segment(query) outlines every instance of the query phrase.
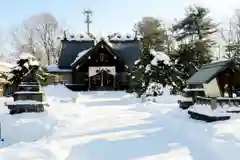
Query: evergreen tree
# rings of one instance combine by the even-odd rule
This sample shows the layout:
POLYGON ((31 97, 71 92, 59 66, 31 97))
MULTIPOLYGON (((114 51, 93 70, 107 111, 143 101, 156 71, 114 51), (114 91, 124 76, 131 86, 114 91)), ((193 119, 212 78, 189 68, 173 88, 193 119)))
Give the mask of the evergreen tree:
POLYGON ((171 61, 171 57, 165 53, 163 52, 155 52, 155 54, 152 50, 154 57, 151 64, 152 71, 151 69, 151 78, 152 82, 157 82, 157 83, 162 85, 162 87, 168 86, 172 86, 173 90, 178 91, 176 90, 181 90, 182 86, 183 88, 184 80, 181 78, 186 74, 181 71, 181 68, 179 69, 176 64, 171 61))
POLYGON ((192 62, 198 67, 205 63, 210 62, 212 57, 211 50, 214 45, 215 45, 215 41, 212 40, 211 37, 217 30, 216 28, 216 24, 213 23, 212 19, 208 17, 210 11, 206 8, 201 7, 197 6, 192 6, 194 7, 189 7, 186 11, 186 17, 172 27, 173 31, 177 32, 176 33, 176 41, 181 44, 186 44, 184 45, 180 45, 179 48, 179 54, 180 56, 184 53, 180 52, 184 49, 185 50, 185 54, 189 55, 190 54, 192 58, 191 61, 192 62), (186 52, 190 52, 191 53, 186 53, 186 52), (185 47, 183 48, 180 47, 185 47), (188 50, 185 49, 190 49, 188 50))
MULTIPOLYGON (((217 31, 216 26, 213 22, 211 18, 209 18, 209 9, 197 6, 191 6, 186 10, 186 14, 185 18, 173 25, 172 29, 175 33, 176 37, 176 41, 178 45, 176 50, 174 51, 173 60, 174 65, 176 69, 186 74, 182 75, 180 79, 186 80, 192 76, 197 70, 200 67, 204 64, 210 62, 212 58, 212 54, 211 50, 215 43, 210 37, 217 31)), ((184 88, 186 84, 181 84, 184 86, 179 86, 178 89, 184 88)))
POLYGON ((150 66, 149 66, 151 61, 153 57, 149 52, 149 46, 147 43, 143 43, 142 48, 142 53, 139 60, 136 61, 132 71, 132 79, 133 85, 134 83, 133 89, 138 95, 138 97, 142 97, 141 96, 146 90, 149 84, 150 80, 150 78, 148 70, 150 66))
POLYGON ((140 97, 157 96, 162 95, 163 91, 162 89, 168 85, 168 86, 172 86, 174 91, 177 91, 181 89, 184 85, 184 80, 180 77, 183 77, 184 73, 179 70, 175 65, 175 64, 170 61, 170 57, 163 52, 157 52, 146 47, 143 49, 143 53, 141 57, 137 62, 135 66, 132 74, 133 80, 136 84, 134 90, 138 95, 140 97))

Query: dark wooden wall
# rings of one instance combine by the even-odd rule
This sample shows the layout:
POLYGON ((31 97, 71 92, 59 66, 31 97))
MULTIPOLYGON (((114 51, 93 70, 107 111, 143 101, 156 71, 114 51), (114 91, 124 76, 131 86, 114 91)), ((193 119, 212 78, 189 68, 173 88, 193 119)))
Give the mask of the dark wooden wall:
POLYGON ((233 86, 233 90, 234 89, 240 88, 240 72, 238 71, 234 71, 231 69, 228 68, 226 69, 225 70, 221 72, 216 76, 218 83, 222 96, 225 96, 223 95, 225 91, 225 89, 224 88, 226 84, 229 84, 233 86))

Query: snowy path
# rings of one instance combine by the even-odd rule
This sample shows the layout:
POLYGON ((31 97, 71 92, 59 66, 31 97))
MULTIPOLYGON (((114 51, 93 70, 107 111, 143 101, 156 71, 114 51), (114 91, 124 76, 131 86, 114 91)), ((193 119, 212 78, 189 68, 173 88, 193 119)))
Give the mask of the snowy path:
POLYGON ((2 122, 11 122, 10 126, 2 126, 9 129, 3 132, 5 140, 2 144, 2 149, 0 149, 0 160, 30 160, 122 160, 134 159, 145 160, 204 160, 202 159, 211 160, 223 160, 227 159, 232 160, 239 159, 237 152, 240 150, 240 120, 237 119, 220 123, 210 124, 189 120, 185 112, 176 108, 174 97, 162 97, 161 101, 157 104, 151 103, 140 104, 137 99, 130 95, 120 92, 87 92, 83 93, 79 93, 74 100, 70 98, 49 97, 51 106, 47 108, 47 112, 40 114, 24 114, 13 117, 5 114, 0 117, 2 122))

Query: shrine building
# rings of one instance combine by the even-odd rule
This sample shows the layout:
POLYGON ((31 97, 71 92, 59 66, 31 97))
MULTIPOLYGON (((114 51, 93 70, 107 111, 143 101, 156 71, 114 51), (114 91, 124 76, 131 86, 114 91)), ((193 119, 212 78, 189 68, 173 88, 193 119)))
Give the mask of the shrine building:
POLYGON ((61 48, 59 60, 57 65, 48 65, 48 72, 56 76, 52 83, 57 81, 63 83, 70 88, 74 90, 121 90, 128 89, 131 85, 131 77, 128 75, 131 71, 135 61, 139 59, 141 52, 140 48, 139 39, 135 36, 125 35, 121 35, 117 33, 111 36, 103 37, 98 40, 91 34, 81 34, 77 36, 67 36, 65 33, 61 41, 61 48))

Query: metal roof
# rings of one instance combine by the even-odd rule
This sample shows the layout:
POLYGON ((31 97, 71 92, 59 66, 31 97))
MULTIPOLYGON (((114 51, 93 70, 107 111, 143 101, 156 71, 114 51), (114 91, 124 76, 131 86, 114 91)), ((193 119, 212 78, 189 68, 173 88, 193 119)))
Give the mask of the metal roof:
POLYGON ((74 61, 78 55, 78 53, 84 50, 91 48, 93 45, 94 47, 94 41, 91 40, 87 41, 74 41, 62 40, 62 49, 58 64, 59 69, 70 69, 71 67, 72 62, 74 62, 74 61))
POLYGON ((132 41, 112 41, 113 49, 120 58, 124 60, 127 65, 131 68, 134 64, 134 62, 140 58, 141 52, 140 45, 138 40, 134 40, 132 41))
MULTIPOLYGON (((134 64, 135 61, 140 58, 141 53, 139 41, 138 40, 124 41, 111 41, 108 43, 106 43, 103 39, 100 41, 104 41, 107 46, 110 47, 114 54, 120 58, 131 68, 134 64)), ((73 62, 72 67, 74 67, 78 62, 79 64, 85 55, 82 55, 78 60, 74 62, 74 59, 73 62)), ((85 53, 87 55, 91 54, 91 51, 94 50, 94 46, 92 49, 85 53)), ((100 42, 97 42, 99 43, 95 45, 96 48, 100 42)))
POLYGON ((217 74, 227 68, 230 62, 233 62, 230 60, 224 60, 226 61, 222 61, 213 63, 206 64, 201 67, 195 74, 186 81, 186 83, 191 84, 207 83, 213 79, 217 74))

